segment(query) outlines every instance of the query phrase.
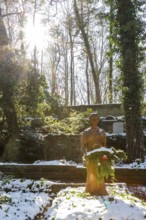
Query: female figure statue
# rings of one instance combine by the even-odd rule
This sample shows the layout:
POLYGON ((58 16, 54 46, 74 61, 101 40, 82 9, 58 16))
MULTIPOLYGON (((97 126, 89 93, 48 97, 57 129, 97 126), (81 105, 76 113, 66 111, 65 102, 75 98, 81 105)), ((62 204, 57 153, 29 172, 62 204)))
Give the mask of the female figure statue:
MULTIPOLYGON (((81 140, 81 146, 84 152, 89 152, 97 148, 99 148, 103 146, 105 147, 106 145, 106 138, 105 131, 102 129, 98 127, 99 121, 100 120, 98 115, 97 113, 93 113, 89 116, 89 120, 91 127, 88 128, 84 130, 81 140)), ((106 191, 104 179, 102 182, 98 181, 97 163, 96 160, 93 160, 89 161, 87 157, 86 159, 86 168, 87 172, 86 185, 86 192, 88 192, 92 195, 97 195, 101 196, 102 195, 107 195, 107 191, 106 191)))

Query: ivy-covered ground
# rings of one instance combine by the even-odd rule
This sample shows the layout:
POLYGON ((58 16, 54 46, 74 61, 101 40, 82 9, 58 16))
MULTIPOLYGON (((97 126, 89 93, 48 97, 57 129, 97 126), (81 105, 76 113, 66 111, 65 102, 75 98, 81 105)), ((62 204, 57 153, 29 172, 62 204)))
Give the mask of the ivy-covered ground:
MULTIPOLYGON (((108 185, 107 187, 109 194, 108 196, 91 196, 84 192, 84 187, 72 188, 68 187, 60 191, 56 194, 53 192, 51 186, 55 183, 48 180, 42 179, 36 181, 28 179, 15 179, 12 177, 3 176, 1 173, 0 188, 0 219, 11 220, 37 220, 35 219, 44 220, 42 219, 51 220, 141 220, 146 219, 146 204, 143 200, 136 197, 129 191, 125 184, 120 184, 108 185)), ((34 165, 39 163, 43 164, 70 165, 77 165, 71 161, 60 160, 62 161, 37 161, 34 165)), ((140 165, 136 163, 128 166, 132 167, 141 166, 141 168, 146 168, 146 162, 140 165)), ((146 190, 145 186, 142 190, 146 190)))

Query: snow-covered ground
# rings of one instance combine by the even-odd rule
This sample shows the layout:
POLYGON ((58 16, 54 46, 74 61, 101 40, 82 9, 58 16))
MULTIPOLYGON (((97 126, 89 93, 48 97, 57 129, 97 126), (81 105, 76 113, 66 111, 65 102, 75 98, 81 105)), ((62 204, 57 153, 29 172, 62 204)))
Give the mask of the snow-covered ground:
POLYGON ((50 187, 52 183, 48 181, 47 182, 43 182, 43 180, 37 181, 30 180, 14 179, 10 179, 5 177, 4 179, 0 181, 0 219, 9 220, 26 220, 35 219, 33 218, 45 208, 48 204, 48 207, 52 199, 52 192, 50 191, 50 187))
POLYGON ((110 196, 99 197, 95 196, 91 196, 85 193, 83 187, 77 188, 67 188, 59 192, 57 196, 54 200, 52 206, 46 213, 47 220, 64 220, 62 219, 69 220, 96 220, 100 219, 105 220, 142 220, 146 218, 146 203, 144 204, 143 202, 129 194, 126 193, 126 187, 119 187, 115 185, 109 189, 110 196))
POLYGON ((36 218, 40 212, 43 218, 40 219, 51 220, 112 220, 144 220, 146 217, 146 203, 145 203, 128 192, 125 184, 113 184, 107 186, 109 194, 108 196, 91 196, 84 192, 84 187, 80 187, 74 188, 68 187, 62 190, 56 195, 52 192, 51 187, 54 183, 47 180, 42 179, 38 181, 17 179, 7 179, 6 177, 0 181, 0 219, 9 220, 32 220, 40 218, 36 218))
MULTIPOLYGON (((26 179, 15 179, 11 177, 4 176, 1 173, 0 178, 0 219, 9 220, 34 220, 39 213, 44 214, 42 219, 49 220, 141 220, 146 219, 146 202, 143 201, 135 197, 127 189, 125 184, 121 184, 107 185, 109 195, 100 197, 87 195, 84 191, 84 187, 72 188, 68 187, 62 190, 56 195, 54 193, 50 187, 55 183, 48 180, 42 179, 37 181, 26 179)), ((37 161, 32 165, 60 165, 83 166, 82 164, 78 164, 72 161, 68 161, 64 160, 46 161, 37 161)), ((133 163, 128 165, 124 164, 115 165, 117 166, 131 168, 146 168, 146 159, 144 163, 139 163, 139 161, 133 163)), ((139 188, 140 192, 146 194, 146 186, 144 186, 139 188)), ((8 165, 17 163, 7 163, 8 165)), ((5 162, 0 164, 6 164, 5 162)))

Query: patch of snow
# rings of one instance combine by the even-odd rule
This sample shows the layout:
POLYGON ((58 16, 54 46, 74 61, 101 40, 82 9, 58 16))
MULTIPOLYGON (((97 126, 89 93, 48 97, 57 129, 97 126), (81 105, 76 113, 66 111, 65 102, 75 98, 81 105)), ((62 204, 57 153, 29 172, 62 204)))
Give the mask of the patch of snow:
POLYGON ((0 165, 18 165, 18 163, 10 162, 0 162, 0 165))
POLYGON ((118 135, 118 136, 122 136, 125 137, 126 135, 126 133, 125 132, 121 133, 116 134, 118 133, 110 133, 106 132, 106 136, 108 137, 112 137, 113 136, 114 137, 118 135))
POLYGON ((23 193, 22 191, 17 191, 19 192, 7 192, 7 194, 5 194, 2 192, 0 192, 0 197, 6 195, 10 200, 11 201, 0 205, 0 219, 11 220, 15 219, 16 220, 20 220, 33 219, 37 213, 41 212, 42 207, 46 206, 46 204, 50 202, 50 198, 49 198, 47 193, 34 193, 28 192, 23 193))
POLYGON ((120 164, 120 163, 115 165, 115 168, 122 167, 122 168, 133 169, 146 169, 146 157, 144 161, 144 162, 135 161, 135 162, 128 164, 120 164))
POLYGON ((102 152, 106 151, 112 154, 115 152, 112 150, 112 149, 104 147, 99 147, 101 148, 98 148, 86 153, 87 156, 92 155, 94 153, 98 152, 102 152))
POLYGON ((104 220, 115 219, 121 220, 125 219, 132 220, 144 220, 146 216, 146 207, 140 200, 125 193, 125 197, 123 196, 123 192, 117 194, 113 196, 106 196, 102 197, 92 196, 89 195, 84 193, 84 189, 83 187, 77 188, 69 188, 69 187, 65 189, 60 191, 57 196, 54 200, 52 206, 46 213, 46 219, 48 220, 52 219, 59 220, 65 219, 66 220, 77 220, 75 219, 82 220, 95 220, 100 219, 104 220))
POLYGON ((81 166, 82 168, 83 164, 81 163, 76 163, 75 161, 69 160, 61 159, 59 160, 52 160, 48 161, 50 160, 46 161, 40 160, 33 162, 35 163, 29 164, 18 163, 8 162, 0 162, 0 165, 9 165, 7 166, 14 165, 18 165, 16 166, 22 165, 20 166, 25 165, 23 166, 28 165, 54 165, 59 166, 57 165, 65 166, 69 165, 67 166, 75 166, 79 167, 81 166))
MULTIPOLYGON (((44 207, 51 202, 52 198, 51 197, 51 192, 49 196, 48 192, 50 191, 45 192, 41 192, 40 189, 42 188, 38 187, 38 183, 40 187, 42 183, 42 180, 38 181, 29 180, 15 179, 9 180, 11 179, 6 179, 8 180, 1 181, 0 184, 0 219, 11 220, 19 220, 34 219, 34 218, 38 213, 42 212, 44 207), (32 191, 34 190, 35 192, 32 191)), ((48 186, 50 186, 51 182, 48 182, 48 186)), ((44 184, 44 189, 46 189, 46 187, 44 184)))
POLYGON ((71 160, 70 161, 63 159, 62 160, 58 160, 46 161, 36 161, 32 164, 35 165, 60 165, 63 166, 61 165, 65 166, 67 165, 68 166, 83 166, 82 163, 77 163, 71 160))
POLYGON ((37 191, 46 192, 46 189, 48 193, 50 190, 50 188, 54 182, 44 179, 43 178, 39 180, 33 181, 35 180, 27 179, 8 179, 8 177, 5 177, 4 179, 0 181, 0 190, 5 191, 10 191, 14 192, 20 190, 24 192, 30 192, 28 191, 35 192, 39 192, 37 191))

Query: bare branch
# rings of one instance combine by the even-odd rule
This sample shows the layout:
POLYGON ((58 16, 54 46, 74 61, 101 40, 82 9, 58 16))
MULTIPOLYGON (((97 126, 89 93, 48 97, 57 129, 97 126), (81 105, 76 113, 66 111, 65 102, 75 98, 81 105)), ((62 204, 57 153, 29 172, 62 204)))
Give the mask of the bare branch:
POLYGON ((15 14, 19 15, 23 12, 10 12, 12 13, 3 14, 5 15, 0 14, 1 17, 6 17, 12 15, 17 15, 15 14))

